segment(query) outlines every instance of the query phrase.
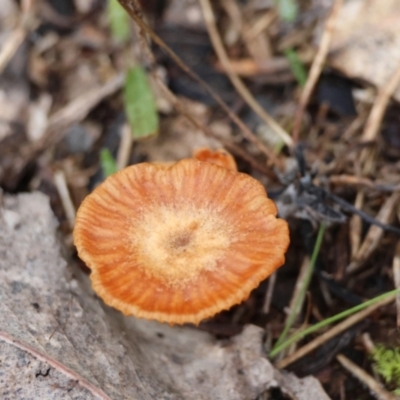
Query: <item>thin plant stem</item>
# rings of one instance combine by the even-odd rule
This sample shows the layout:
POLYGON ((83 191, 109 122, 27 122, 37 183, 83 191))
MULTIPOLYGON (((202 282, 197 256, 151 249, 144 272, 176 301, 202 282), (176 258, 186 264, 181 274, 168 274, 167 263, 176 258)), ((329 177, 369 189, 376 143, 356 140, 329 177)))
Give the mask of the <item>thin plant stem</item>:
POLYGON ((294 304, 286 321, 285 326, 274 347, 272 350, 273 353, 277 347, 281 345, 284 341, 289 331, 293 325, 297 317, 304 300, 314 269, 315 265, 320 249, 326 226, 324 222, 322 222, 319 229, 317 237, 309 264, 299 295, 294 304))
POLYGON ((400 292, 400 289, 396 289, 385 293, 365 302, 342 312, 326 319, 295 334, 291 337, 281 344, 273 348, 269 355, 272 359, 274 357, 287 347, 303 338, 308 335, 322 328, 348 316, 353 314, 366 308, 382 300, 393 296, 400 292))

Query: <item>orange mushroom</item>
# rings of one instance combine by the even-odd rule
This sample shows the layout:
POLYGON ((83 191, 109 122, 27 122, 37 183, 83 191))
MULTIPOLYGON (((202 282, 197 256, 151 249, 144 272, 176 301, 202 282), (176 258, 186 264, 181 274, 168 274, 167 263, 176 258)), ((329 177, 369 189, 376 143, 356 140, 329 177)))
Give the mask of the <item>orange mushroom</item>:
POLYGON ((74 239, 79 255, 91 270, 92 285, 97 294, 109 305, 126 314, 176 324, 191 322, 196 324, 205 319, 246 299, 254 288, 284 263, 284 255, 289 243, 288 225, 284 220, 276 218, 276 205, 267 197, 262 184, 248 175, 231 171, 213 164, 192 159, 185 159, 169 166, 146 163, 133 165, 109 177, 86 198, 78 211, 74 233, 74 239))
POLYGON ((200 161, 210 162, 233 171, 237 171, 237 166, 235 160, 231 154, 224 149, 212 150, 208 148, 199 148, 193 152, 193 158, 194 158, 200 161))

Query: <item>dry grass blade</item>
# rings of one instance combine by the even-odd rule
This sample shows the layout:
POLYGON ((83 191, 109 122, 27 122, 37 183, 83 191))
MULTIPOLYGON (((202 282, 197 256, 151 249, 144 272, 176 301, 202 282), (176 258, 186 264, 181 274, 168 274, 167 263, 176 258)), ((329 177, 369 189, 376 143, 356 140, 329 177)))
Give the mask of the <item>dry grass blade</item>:
POLYGON ((159 77, 156 77, 156 81, 160 89, 176 110, 180 113, 198 129, 202 131, 206 136, 216 138, 223 144, 225 148, 249 163, 254 169, 262 173, 267 176, 272 177, 271 171, 262 165, 255 161, 253 157, 247 153, 240 147, 235 144, 231 141, 225 138, 217 136, 211 129, 200 122, 189 112, 183 102, 174 95, 171 91, 159 77))
POLYGON ((386 109, 390 99, 393 94, 400 84, 400 64, 397 68, 391 78, 386 85, 382 87, 377 96, 369 116, 364 130, 361 138, 362 142, 367 142, 374 141, 377 135, 386 109))
POLYGON ((117 169, 120 170, 124 168, 128 165, 131 151, 134 140, 130 126, 127 123, 122 126, 121 131, 121 137, 117 154, 116 161, 117 169))
MULTIPOLYGON (((297 300, 301 294, 305 279, 307 275, 309 265, 310 261, 309 257, 305 257, 301 265, 299 274, 298 275, 292 296, 292 297, 289 304, 289 310, 293 310, 297 302, 297 300)), ((303 302, 300 303, 298 307, 297 313, 301 310, 303 303, 303 302)))
POLYGON ((79 122, 84 119, 87 115, 100 101, 121 89, 124 83, 124 74, 119 74, 104 84, 83 94, 70 102, 61 109, 50 116, 45 134, 35 145, 37 149, 44 149, 49 143, 53 144, 62 139, 66 128, 76 122, 79 122))
MULTIPOLYGON (((305 290, 304 286, 307 282, 307 276, 309 273, 310 259, 307 257, 305 257, 301 265, 300 269, 293 292, 289 305, 285 322, 285 329, 288 324, 291 328, 295 322, 299 319, 299 314, 302 309, 305 298, 304 296, 305 290)), ((281 358, 288 353, 284 351, 278 356, 281 358)), ((279 339, 277 343, 279 345, 279 339)))
MULTIPOLYGON (((367 178, 351 175, 341 174, 343 175, 332 175, 329 177, 329 181, 331 184, 338 185, 367 188, 383 192, 391 192, 400 191, 400 184, 394 185, 388 185, 376 183, 373 181, 367 178)), ((357 208, 361 208, 359 206, 355 205, 357 208)))
MULTIPOLYGON (((356 257, 361 245, 362 224, 362 220, 360 216, 355 214, 351 217, 349 226, 350 230, 349 235, 350 239, 351 253, 351 259, 354 259, 356 257)), ((364 191, 358 190, 354 205, 357 209, 361 210, 363 206, 364 200, 364 191)))
POLYGON ((365 318, 373 312, 380 307, 388 304, 392 302, 396 298, 395 294, 384 298, 370 306, 346 319, 329 330, 316 338, 299 349, 292 354, 278 362, 277 362, 276 366, 281 369, 286 367, 319 347, 321 345, 340 333, 348 329, 365 318))
POLYGON ((252 110, 269 126, 270 126, 275 133, 278 134, 285 144, 292 148, 293 142, 291 138, 283 128, 263 109, 238 76, 232 67, 217 28, 213 10, 209 0, 199 0, 200 4, 202 8, 204 17, 214 49, 224 69, 228 75, 233 85, 252 110))
POLYGON ((32 0, 24 0, 21 5, 22 13, 19 24, 16 28, 12 33, 5 44, 0 51, 0 74, 17 51, 29 32, 30 31, 35 28, 36 24, 34 13, 35 12, 34 8, 35 2, 32 0))
POLYGON ((262 309, 263 313, 268 314, 270 310, 271 303, 273 294, 275 287, 277 277, 277 273, 273 273, 269 278, 268 281, 268 285, 264 301, 263 307, 262 309))
MULTIPOLYGON (((375 225, 372 225, 369 229, 367 234, 356 255, 354 260, 349 265, 346 270, 347 273, 353 273, 359 269, 378 246, 383 236, 384 231, 382 228, 375 225)), ((384 224, 390 224, 394 213, 400 198, 400 192, 394 192, 384 203, 381 208, 377 216, 376 220, 384 224)))
POLYGON ((323 68, 324 63, 327 57, 338 13, 343 4, 343 0, 335 0, 331 13, 327 20, 318 51, 312 64, 306 84, 301 94, 299 105, 296 112, 292 136, 294 143, 298 142, 300 134, 302 118, 306 107, 323 68))
POLYGON ((382 387, 380 383, 375 380, 372 376, 367 373, 357 365, 340 353, 336 358, 344 368, 362 382, 366 386, 367 386, 377 399, 382 400, 398 400, 399 398, 386 390, 382 387))
MULTIPOLYGON (((386 85, 382 87, 379 91, 369 115, 360 141, 366 143, 375 141, 377 137, 381 123, 388 105, 391 97, 399 85, 400 83, 400 65, 399 65, 386 85)), ((365 173, 373 168, 373 152, 371 148, 366 148, 361 152, 360 159, 360 172, 365 173)))
POLYGON ((180 58, 158 35, 143 21, 140 7, 139 6, 137 0, 118 0, 132 18, 143 31, 147 35, 170 56, 179 67, 202 87, 217 103, 226 112, 229 117, 241 130, 245 138, 255 145, 273 164, 279 166, 280 162, 273 152, 264 145, 232 110, 227 105, 217 93, 205 82, 183 62, 180 58))
POLYGON ((64 172, 60 170, 54 173, 54 182, 62 203, 69 225, 71 229, 74 227, 75 223, 76 211, 70 195, 69 191, 64 172))

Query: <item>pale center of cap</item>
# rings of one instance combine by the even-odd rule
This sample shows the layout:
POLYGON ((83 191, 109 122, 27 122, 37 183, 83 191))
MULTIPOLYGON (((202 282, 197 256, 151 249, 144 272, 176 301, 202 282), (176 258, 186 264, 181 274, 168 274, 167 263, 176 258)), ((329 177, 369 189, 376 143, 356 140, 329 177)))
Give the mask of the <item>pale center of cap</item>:
POLYGON ((154 208, 148 211, 130 231, 130 243, 137 262, 138 267, 150 275, 163 279, 171 285, 178 286, 196 278, 201 271, 209 271, 215 269, 218 261, 223 257, 231 242, 231 228, 223 216, 213 210, 201 209, 193 209, 186 206, 174 208, 170 207, 154 208))

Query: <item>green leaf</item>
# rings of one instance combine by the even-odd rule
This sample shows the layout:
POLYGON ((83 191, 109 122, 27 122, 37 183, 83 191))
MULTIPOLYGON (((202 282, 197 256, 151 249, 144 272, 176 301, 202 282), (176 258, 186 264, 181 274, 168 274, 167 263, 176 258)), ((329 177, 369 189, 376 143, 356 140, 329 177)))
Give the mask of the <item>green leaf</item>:
POLYGON ((127 13, 119 3, 118 0, 108 0, 107 14, 112 36, 116 40, 121 42, 126 41, 130 38, 129 17, 127 13))
POLYGON ((290 22, 295 20, 298 12, 297 0, 276 0, 277 5, 279 14, 282 19, 290 22))
POLYGON ((139 66, 128 69, 124 89, 125 110, 134 138, 142 138, 157 134, 158 132, 158 115, 155 100, 146 74, 143 68, 139 66))
POLYGON ((306 83, 307 79, 307 73, 305 68, 302 62, 299 58, 297 54, 293 49, 289 48, 284 50, 284 53, 286 57, 289 62, 290 67, 297 81, 301 87, 304 87, 306 83))
POLYGON ((117 172, 117 169, 116 162, 109 149, 105 148, 102 148, 100 154, 100 158, 101 164, 105 177, 107 177, 117 172))

